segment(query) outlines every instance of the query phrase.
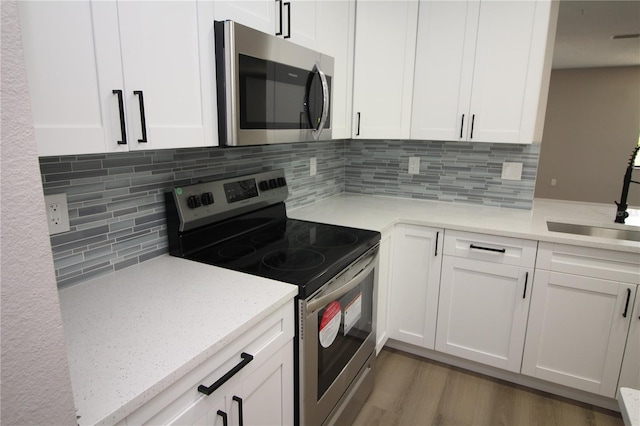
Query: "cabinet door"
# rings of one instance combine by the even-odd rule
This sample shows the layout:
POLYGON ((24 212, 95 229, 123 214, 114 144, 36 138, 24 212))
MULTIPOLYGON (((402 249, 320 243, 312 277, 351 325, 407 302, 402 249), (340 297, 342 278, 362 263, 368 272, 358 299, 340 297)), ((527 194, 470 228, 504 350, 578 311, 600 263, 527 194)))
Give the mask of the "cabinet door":
POLYGON ((618 388, 625 387, 636 389, 640 389, 640 297, 636 289, 634 308, 629 307, 629 313, 631 322, 623 359, 618 388))
POLYGON ((316 41, 317 51, 334 57, 334 74, 332 83, 331 123, 333 139, 346 139, 351 137, 351 115, 353 103, 353 69, 355 38, 355 0, 329 1, 323 0, 316 2, 316 41))
POLYGON ((281 1, 283 9, 283 37, 288 36, 290 41, 299 45, 315 50, 317 46, 316 44, 317 40, 316 33, 317 29, 316 20, 316 0, 281 1))
POLYGON ((384 138, 407 139, 410 133, 411 108, 417 24, 418 1, 372 1, 358 2, 356 20, 356 41, 355 58, 353 138, 384 138))
POLYGON ((224 416, 227 416, 228 423, 228 408, 229 404, 225 395, 220 396, 215 394, 208 396, 203 394, 194 403, 183 412, 169 422, 168 425, 175 426, 193 425, 196 426, 223 426, 228 424, 224 422, 224 416))
POLYGON ((253 425, 290 425, 294 424, 293 359, 293 341, 291 340, 250 375, 243 380, 241 390, 231 398, 232 403, 231 414, 231 424, 241 424, 238 417, 240 413, 239 409, 241 404, 244 424, 253 425), (243 398, 240 402, 237 397, 243 398))
POLYGON ((215 20, 231 20, 260 31, 273 35, 276 33, 276 19, 280 20, 276 15, 276 5, 280 2, 274 2, 274 0, 248 0, 244 1, 230 0, 216 0, 214 3, 214 16, 215 20))
POLYGON ((438 296, 442 254, 443 230, 404 224, 398 224, 395 229, 393 259, 392 279, 390 284, 391 306, 389 317, 389 337, 400 341, 430 349, 434 348, 438 302, 438 296))
POLYGON ((469 105, 471 94, 471 86, 480 1, 428 1, 422 0, 420 4, 418 23, 411 128, 411 139, 443 140, 448 141, 466 140, 466 128, 469 124, 469 105))
POLYGON ((123 1, 118 3, 118 10, 126 98, 130 149, 188 147, 210 145, 214 144, 214 132, 215 112, 212 93, 213 59, 213 14, 210 2, 182 1, 138 2, 123 1), (143 121, 146 125, 146 143, 143 133, 143 121))
POLYGON ((636 286, 628 284, 537 269, 534 281, 531 309, 522 368, 523 374, 608 397, 615 396, 630 319, 629 311, 624 318, 625 306, 630 293, 635 293, 636 286))
MULTIPOLYGON (((538 31, 536 24, 537 8, 548 7, 548 2, 520 1, 481 1, 480 7, 470 109, 471 121, 467 134, 470 141, 516 143, 533 142, 531 133, 526 141, 521 138, 521 126, 525 112, 531 115, 529 121, 535 121, 537 110, 525 109, 525 101, 529 101, 528 86, 537 88, 534 103, 540 95, 540 86, 544 57, 532 56, 535 38, 537 43, 546 46, 546 31, 538 31)), ((544 20, 548 27, 548 14, 544 20)))
POLYGON ((436 350, 514 372, 520 371, 530 299, 530 287, 534 270, 501 264, 449 256, 444 256, 442 270, 438 311, 438 326, 436 334, 436 350))
POLYGON ((389 295, 391 289, 389 284, 390 280, 390 274, 392 247, 392 236, 391 231, 383 234, 380 242, 377 293, 377 309, 375 317, 376 331, 376 355, 380 352, 384 346, 389 336, 389 303, 390 299, 389 295))
POLYGON ((41 156, 98 153, 107 151, 121 139, 117 99, 111 90, 123 88, 119 42, 117 30, 117 9, 115 3, 80 1, 66 2, 48 1, 26 1, 18 2, 25 59, 38 154, 41 156))

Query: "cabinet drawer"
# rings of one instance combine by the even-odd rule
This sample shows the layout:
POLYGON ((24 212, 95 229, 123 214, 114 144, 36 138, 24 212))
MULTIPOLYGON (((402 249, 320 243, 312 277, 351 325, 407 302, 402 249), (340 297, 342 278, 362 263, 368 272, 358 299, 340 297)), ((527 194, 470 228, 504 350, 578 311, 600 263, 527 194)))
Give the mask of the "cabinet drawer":
POLYGON ((444 254, 452 256, 467 258, 508 265, 527 267, 533 267, 535 263, 537 246, 537 241, 527 240, 515 238, 481 234, 458 231, 446 230, 444 242, 444 254))
POLYGON ((539 248, 536 264, 536 268, 557 272, 566 273, 634 284, 640 284, 640 255, 633 253, 623 252, 545 242, 541 242, 539 248))
POLYGON ((130 415, 126 420, 128 425, 153 424, 166 424, 179 414, 190 407, 201 398, 216 398, 218 393, 223 393, 240 380, 256 370, 290 340, 294 337, 294 308, 292 300, 236 340, 228 343, 223 349, 181 378, 130 415), (197 390, 199 385, 209 386, 218 380, 242 361, 241 355, 242 351, 252 355, 253 359, 231 379, 212 394, 207 396, 197 390))

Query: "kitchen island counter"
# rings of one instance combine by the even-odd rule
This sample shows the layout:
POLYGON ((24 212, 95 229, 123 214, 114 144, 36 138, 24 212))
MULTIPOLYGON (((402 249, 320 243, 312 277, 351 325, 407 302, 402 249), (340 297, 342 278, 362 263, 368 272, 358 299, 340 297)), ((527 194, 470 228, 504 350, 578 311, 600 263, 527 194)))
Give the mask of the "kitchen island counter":
POLYGON ((570 202, 541 199, 535 199, 532 210, 524 210, 477 205, 351 194, 345 193, 289 211, 289 216, 293 218, 368 229, 384 232, 398 223, 404 223, 534 240, 629 252, 640 253, 640 242, 553 232, 547 230, 546 221, 605 226, 618 229, 631 228, 640 230, 640 210, 631 210, 626 226, 614 223, 616 205, 570 202))
POLYGON ((167 254, 125 269, 115 273, 60 290, 59 294, 73 389, 79 425, 98 424, 115 424, 131 413, 288 302, 298 293, 296 286, 174 257, 167 254))

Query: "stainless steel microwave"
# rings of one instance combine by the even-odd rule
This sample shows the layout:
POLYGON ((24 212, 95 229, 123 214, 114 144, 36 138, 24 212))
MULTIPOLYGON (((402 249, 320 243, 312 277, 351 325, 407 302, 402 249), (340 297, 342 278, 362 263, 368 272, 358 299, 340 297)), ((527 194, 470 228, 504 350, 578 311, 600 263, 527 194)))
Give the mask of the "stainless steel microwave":
POLYGON ((331 86, 334 64, 333 58, 268 34, 255 30, 232 21, 216 21, 214 25, 215 37, 219 142, 221 146, 257 145, 331 139, 331 86))

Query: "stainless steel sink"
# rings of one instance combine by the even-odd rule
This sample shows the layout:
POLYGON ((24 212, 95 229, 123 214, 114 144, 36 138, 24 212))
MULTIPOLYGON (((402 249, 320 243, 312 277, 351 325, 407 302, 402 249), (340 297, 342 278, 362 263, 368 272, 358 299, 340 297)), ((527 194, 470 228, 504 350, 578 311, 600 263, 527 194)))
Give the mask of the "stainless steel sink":
POLYGON ((584 225, 555 222, 547 221, 547 227, 549 231, 567 233, 581 235, 624 240, 636 241, 640 242, 640 230, 623 229, 611 227, 584 225))

